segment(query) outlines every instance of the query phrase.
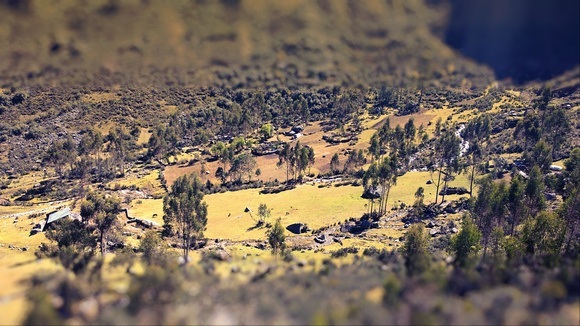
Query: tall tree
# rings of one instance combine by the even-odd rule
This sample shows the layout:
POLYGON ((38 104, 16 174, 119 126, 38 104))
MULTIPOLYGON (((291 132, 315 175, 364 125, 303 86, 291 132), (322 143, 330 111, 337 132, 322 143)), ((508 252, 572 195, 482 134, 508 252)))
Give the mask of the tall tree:
POLYGON ((164 213, 164 230, 166 235, 174 234, 173 229, 181 241, 184 259, 188 261, 188 254, 192 244, 202 237, 207 223, 207 205, 203 199, 203 184, 196 175, 186 175, 178 178, 173 184, 169 193, 165 196, 163 205, 164 213))
POLYGON ((461 142, 460 138, 455 135, 452 131, 447 131, 441 138, 440 150, 442 151, 442 162, 445 166, 446 172, 444 179, 444 185, 443 190, 442 201, 444 201, 447 190, 447 186, 448 182, 453 178, 453 174, 459 170, 459 166, 460 146, 461 142))
POLYGON ((550 212, 541 211, 535 219, 530 219, 525 223, 522 234, 522 240, 525 245, 527 252, 533 257, 538 259, 546 265, 553 267, 559 258, 565 237, 565 222, 558 216, 550 212))
POLYGON ((463 217, 461 231, 451 239, 450 246, 455 255, 454 263, 456 267, 463 268, 470 267, 480 247, 481 234, 477 227, 470 216, 466 215, 463 217))
POLYGON ((117 217, 121 210, 121 203, 118 197, 108 196, 100 193, 92 192, 87 195, 85 200, 81 205, 81 216, 84 222, 93 222, 96 226, 100 247, 101 254, 104 255, 106 251, 107 236, 110 230, 117 225, 117 217))
POLYGON ((330 163, 330 171, 332 175, 339 173, 339 167, 340 165, 338 153, 335 153, 332 157, 330 163))
POLYGON ((542 174, 539 167, 536 165, 530 170, 529 178, 526 184, 525 191, 525 202, 527 209, 528 213, 528 217, 535 216, 541 210, 545 207, 545 202, 544 191, 545 187, 542 174))
POLYGON ((524 197, 524 188, 525 186, 521 176, 515 174, 510 183, 507 198, 508 221, 509 227, 509 235, 514 236, 517 227, 521 222, 525 214, 526 208, 523 201, 524 197))
POLYGON ((471 198, 473 195, 473 188, 475 180, 475 174, 477 167, 481 162, 485 155, 486 143, 491 132, 491 124, 489 116, 485 114, 476 118, 476 119, 470 121, 465 127, 463 131, 462 136, 465 140, 469 142, 469 147, 467 153, 468 162, 467 166, 470 170, 470 174, 469 178, 470 182, 470 187, 469 192, 471 198))
POLYGON ((281 166, 281 165, 285 164, 286 168, 286 182, 288 182, 290 173, 293 168, 293 157, 294 151, 293 151, 291 146, 289 143, 285 143, 283 148, 279 153, 279 160, 277 164, 277 166, 281 166))
POLYGON ((90 128, 86 132, 81 139, 79 143, 78 148, 79 155, 96 155, 97 167, 97 178, 101 178, 101 152, 104 140, 102 134, 97 130, 90 128))
POLYGON ((484 257, 485 257, 491 236, 495 227, 503 227, 503 221, 506 209, 507 196, 507 186, 505 182, 495 183, 491 178, 487 177, 481 180, 479 192, 474 205, 473 212, 480 230, 481 230, 484 249, 484 257))
POLYGON ((126 160, 128 156, 130 151, 134 146, 135 142, 132 136, 127 132, 125 128, 121 127, 117 127, 111 130, 107 138, 109 142, 108 150, 113 153, 113 158, 115 161, 122 177, 125 173, 125 168, 126 160))

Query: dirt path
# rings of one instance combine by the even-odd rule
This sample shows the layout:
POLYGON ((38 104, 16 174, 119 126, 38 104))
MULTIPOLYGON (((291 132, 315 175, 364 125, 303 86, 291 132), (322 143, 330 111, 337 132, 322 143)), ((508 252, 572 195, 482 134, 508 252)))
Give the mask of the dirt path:
POLYGON ((13 213, 4 213, 0 212, 0 218, 15 218, 23 216, 27 216, 33 214, 43 214, 52 211, 56 210, 58 206, 67 201, 68 200, 58 200, 60 201, 55 201, 43 203, 41 204, 46 204, 51 206, 49 206, 44 208, 26 211, 25 212, 13 213))

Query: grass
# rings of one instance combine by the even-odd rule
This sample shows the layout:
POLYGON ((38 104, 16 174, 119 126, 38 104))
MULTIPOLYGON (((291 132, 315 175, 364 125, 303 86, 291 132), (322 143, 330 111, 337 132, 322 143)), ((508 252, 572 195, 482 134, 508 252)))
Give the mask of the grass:
POLYGON ((35 224, 45 217, 44 216, 31 219, 23 217, 18 219, 17 223, 13 223, 14 219, 4 218, 0 219, 0 275, 3 275, 0 279, 0 325, 19 324, 24 317, 28 307, 25 297, 25 292, 27 288, 26 280, 30 278, 33 274, 58 270, 60 267, 52 261, 45 259, 37 260, 33 253, 42 242, 48 242, 45 236, 42 232, 32 236, 28 235, 34 224, 35 224), (9 249, 10 244, 15 249, 9 249), (27 248, 27 251, 22 251, 22 248, 27 248))
MULTIPOLYGON (((313 229, 343 221, 348 218, 360 216, 365 210, 366 201, 361 198, 362 188, 349 186, 340 187, 320 188, 313 185, 302 185, 293 190, 265 195, 259 194, 259 190, 254 189, 218 194, 206 195, 205 199, 209 206, 208 211, 208 223, 205 235, 210 238, 215 238, 235 240, 260 239, 265 239, 265 229, 247 230, 256 224, 257 210, 260 203, 266 203, 272 210, 272 222, 277 218, 281 218, 282 224, 286 226, 293 223, 301 222, 306 223, 313 229), (243 212, 247 206, 252 210, 252 214, 243 212)), ((286 235, 292 235, 288 231, 286 235)))
POLYGON ((137 218, 151 220, 163 225, 163 199, 137 199, 132 201, 129 210, 129 216, 137 218))
MULTIPOLYGON (((293 190, 275 194, 262 195, 258 189, 252 189, 216 194, 206 195, 205 200, 208 204, 208 223, 205 235, 209 238, 234 240, 265 239, 266 228, 249 230, 256 224, 257 214, 257 209, 260 203, 266 203, 272 210, 271 222, 280 217, 284 226, 294 223, 307 223, 311 228, 315 229, 340 222, 351 217, 360 217, 367 209, 367 201, 361 198, 362 187, 344 186, 319 188, 315 185, 302 185, 293 190), (252 214, 243 212, 247 206, 252 210, 252 214)), ((389 208, 403 204, 412 205, 415 200, 414 193, 419 186, 425 187, 425 203, 433 202, 435 198, 435 186, 425 184, 430 178, 429 172, 409 172, 398 179, 397 184, 391 191, 388 204, 389 208)), ((163 214, 161 199, 142 199, 138 205, 134 200, 130 209, 130 215, 142 218, 150 218, 161 223, 161 218, 163 214), (157 214, 157 218, 152 218, 152 214, 157 214)), ((469 182, 466 174, 460 174, 448 185, 468 188, 469 182)), ((402 233, 390 230, 385 235, 395 238, 399 237, 402 233)), ((461 196, 447 196, 448 200, 456 199, 461 196)), ((292 235, 287 231, 287 237, 292 235)))
POLYGON ((117 186, 124 187, 122 186, 129 187, 134 186, 143 191, 149 192, 153 196, 160 196, 164 195, 164 190, 161 184, 158 170, 154 170, 149 173, 144 175, 136 174, 131 174, 120 180, 115 180, 109 183, 107 187, 113 188, 117 186))

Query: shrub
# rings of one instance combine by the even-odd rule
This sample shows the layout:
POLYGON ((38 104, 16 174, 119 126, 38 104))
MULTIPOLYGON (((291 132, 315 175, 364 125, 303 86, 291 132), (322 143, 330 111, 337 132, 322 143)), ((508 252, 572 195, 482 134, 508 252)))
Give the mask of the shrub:
POLYGON ((404 245, 402 249, 406 269, 409 276, 417 275, 426 271, 429 267, 431 258, 428 252, 428 244, 427 235, 423 233, 423 226, 420 224, 415 224, 408 229, 404 245))

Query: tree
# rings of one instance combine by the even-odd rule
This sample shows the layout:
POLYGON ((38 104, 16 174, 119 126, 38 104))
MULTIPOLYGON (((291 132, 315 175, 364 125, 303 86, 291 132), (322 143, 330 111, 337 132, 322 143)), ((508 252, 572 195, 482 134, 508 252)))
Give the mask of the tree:
MULTIPOLYGON (((446 174, 444 178, 444 185, 443 189, 442 202, 445 200, 445 196, 447 191, 447 183, 453 178, 453 174, 459 170, 459 162, 460 148, 461 140, 451 131, 447 131, 440 139, 439 150, 441 153, 441 162, 446 168, 446 174)), ((441 175, 441 166, 440 171, 439 178, 441 175)))
POLYGON ((379 205, 379 215, 383 216, 386 212, 387 204, 390 192, 392 186, 396 185, 397 175, 397 157, 395 156, 383 158, 378 167, 377 171, 378 183, 381 188, 381 199, 379 205))
POLYGON ((169 193, 165 196, 163 207, 164 211, 165 235, 172 235, 174 229, 176 234, 180 237, 185 261, 188 261, 188 254, 192 244, 202 237, 207 223, 207 205, 203 199, 203 184, 196 175, 186 175, 178 178, 173 184, 169 193))
POLYGON ((405 237, 405 241, 402 250, 408 276, 414 276, 422 273, 429 268, 431 258, 428 252, 428 241, 426 236, 423 232, 423 227, 419 224, 415 224, 408 229, 405 237))
POLYGON ((548 173, 550 166, 552 163, 552 148, 543 140, 541 140, 533 147, 531 152, 526 152, 524 155, 525 160, 532 166, 537 165, 542 173, 548 173))
POLYGON ((270 218, 271 214, 271 209, 269 209, 265 203, 261 203, 259 206, 258 211, 258 215, 260 219, 259 222, 263 223, 261 224, 265 223, 266 220, 270 218))
POLYGON ((574 192, 565 201, 560 210, 560 215, 565 222, 566 235, 565 248, 565 252, 570 254, 579 253, 580 249, 580 189, 576 188, 574 192))
POLYGON ((73 165, 76 160, 77 155, 77 149, 72 138, 69 135, 66 140, 56 141, 48 150, 45 157, 45 160, 54 166, 55 170, 60 178, 63 178, 66 165, 69 165, 71 171, 73 169, 73 165))
POLYGON ((479 249, 480 245, 481 234, 477 227, 469 216, 465 215, 462 221, 462 227, 460 232, 452 238, 450 245, 451 250, 455 253, 455 258, 454 263, 456 267, 463 268, 471 266, 474 260, 475 256, 479 249))
POLYGON ((522 220, 524 216, 526 208, 523 203, 524 195, 524 183, 520 175, 516 175, 511 179, 510 185, 507 196, 507 204, 509 231, 509 235, 515 235, 515 230, 522 220))
POLYGON ((250 180, 256 166, 256 162, 252 155, 247 153, 243 153, 235 157, 232 161, 230 169, 228 173, 231 177, 237 177, 236 181, 237 180, 241 181, 243 176, 243 175, 247 174, 250 180))
POLYGON ((100 193, 92 192, 86 196, 86 201, 81 204, 81 216, 84 221, 92 221, 96 226, 100 247, 101 254, 104 255, 106 250, 107 235, 112 228, 117 225, 117 217, 121 210, 121 203, 118 197, 110 196, 106 196, 100 193))
POLYGON ((538 258, 547 266, 553 267, 558 260, 565 237, 565 222, 558 216, 550 212, 543 211, 534 219, 530 219, 525 223, 522 235, 522 240, 528 253, 534 257, 538 258))
POLYGON ((473 197, 473 187, 475 179, 475 174, 478 163, 479 165, 484 157, 485 149, 485 142, 489 137, 491 130, 491 123, 488 115, 483 115, 469 122, 465 127, 462 134, 463 138, 467 141, 469 141, 469 147, 467 153, 468 165, 471 169, 469 178, 470 182, 470 197, 473 197))
POLYGON ((283 251, 285 247, 285 240, 284 229, 281 224, 281 220, 279 217, 271 230, 268 231, 268 241, 271 247, 274 254, 277 254, 283 251))
POLYGON ((528 217, 536 215, 539 211, 545 207, 545 200, 543 192, 545 187, 540 169, 536 164, 530 171, 529 178, 526 184, 525 191, 525 202, 528 212, 528 217))
POLYGON ((314 163, 314 151, 312 147, 306 146, 301 146, 298 141, 295 147, 295 158, 296 156, 295 163, 296 165, 295 170, 299 175, 297 176, 301 177, 305 170, 309 167, 314 163))
POLYGON ((330 170, 331 174, 337 174, 339 171, 339 167, 340 165, 338 153, 335 153, 332 157, 330 163, 330 170))
POLYGON ((508 190, 505 182, 495 183, 489 176, 481 180, 479 193, 474 204, 473 212, 482 235, 484 248, 484 257, 485 257, 493 230, 497 227, 503 227, 503 221, 506 209, 507 195, 508 190))
POLYGON ((122 127, 116 127, 115 129, 111 130, 107 138, 109 142, 108 150, 113 153, 113 157, 120 171, 121 176, 124 176, 125 172, 125 162, 129 154, 129 150, 134 146, 134 140, 132 136, 122 127))
POLYGON ((260 129, 259 132, 262 137, 262 141, 265 141, 271 137, 272 137, 273 131, 273 126, 269 123, 265 123, 267 124, 263 124, 260 129))
POLYGON ((101 133, 97 130, 90 128, 86 132, 79 143, 78 148, 79 155, 97 155, 97 175, 99 179, 101 176, 101 151, 103 144, 103 137, 101 133))
POLYGON ((418 215, 422 214, 425 206, 424 203, 424 189, 423 187, 419 187, 416 191, 414 195, 415 198, 414 207, 416 211, 417 215, 418 215))
POLYGON ((286 167, 286 182, 288 182, 290 172, 293 167, 292 160, 293 162, 293 156, 294 150, 293 152, 291 146, 289 143, 285 143, 283 148, 279 153, 279 160, 276 166, 280 166, 285 163, 286 167))
POLYGON ((163 250, 163 244, 162 240, 156 231, 152 230, 147 230, 144 235, 140 242, 139 249, 143 254, 143 259, 148 265, 152 265, 154 263, 155 259, 163 250))
POLYGON ((414 119, 412 118, 411 117, 405 125, 404 128, 405 135, 405 139, 406 139, 412 142, 414 141, 416 134, 416 128, 414 124, 414 119))
POLYGON ((543 120, 543 126, 545 131, 544 136, 550 145, 553 150, 554 157, 558 157, 556 155, 560 154, 563 146, 569 142, 570 137, 567 137, 572 129, 572 125, 570 119, 566 113, 565 109, 559 108, 550 112, 543 120))

